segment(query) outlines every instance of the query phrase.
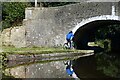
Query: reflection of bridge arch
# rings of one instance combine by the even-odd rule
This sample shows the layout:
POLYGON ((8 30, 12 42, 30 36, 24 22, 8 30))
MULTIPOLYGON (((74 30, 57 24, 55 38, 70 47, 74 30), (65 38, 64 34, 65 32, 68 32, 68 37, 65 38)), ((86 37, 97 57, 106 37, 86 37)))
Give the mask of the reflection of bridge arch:
POLYGON ((114 24, 120 24, 120 19, 119 21, 118 16, 108 15, 102 15, 104 16, 99 16, 86 19, 82 21, 82 22, 75 26, 76 27, 72 29, 74 30, 72 30, 74 34, 74 41, 77 46, 77 48, 82 48, 80 47, 85 48, 86 48, 88 42, 93 41, 94 41, 94 33, 99 27, 101 27, 114 24), (91 40, 92 38, 93 40, 91 40))

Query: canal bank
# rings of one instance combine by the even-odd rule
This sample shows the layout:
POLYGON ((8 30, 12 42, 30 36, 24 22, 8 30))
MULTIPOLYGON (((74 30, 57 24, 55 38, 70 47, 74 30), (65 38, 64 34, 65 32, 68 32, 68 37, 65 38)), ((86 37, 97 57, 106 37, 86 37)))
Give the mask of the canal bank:
MULTIPOLYGON (((73 60, 78 58, 81 57, 89 56, 94 54, 94 51, 92 50, 75 50, 74 48, 74 50, 59 48, 40 48, 36 47, 32 48, 21 48, 7 47, 3 47, 1 53, 2 57, 3 55, 2 61, 4 65, 1 66, 3 66, 3 72, 6 76, 7 75, 9 74, 6 74, 6 72, 5 73, 4 71, 5 69, 5 71, 7 70, 9 69, 7 68, 11 68, 8 70, 10 70, 13 68, 21 66, 26 66, 31 65, 35 63, 38 64, 36 63, 40 63, 42 67, 42 64, 46 65, 45 66, 49 64, 47 63, 54 64, 53 62, 55 62, 57 66, 57 62, 55 61, 61 61, 60 64, 63 65, 62 68, 62 70, 60 69, 61 71, 63 70, 64 71, 64 69, 63 61, 69 60, 73 60)), ((64 72, 63 73, 64 77, 67 78, 72 78, 68 76, 66 76, 68 75, 64 72)), ((58 73, 60 74, 58 75, 58 74, 53 76, 53 78, 58 77, 59 77, 59 75, 62 75, 62 74, 58 73)), ((15 73, 15 74, 11 72, 12 75, 9 75, 9 76, 17 75, 16 77, 18 77, 17 73, 15 73)), ((45 76, 44 74, 44 77, 52 77, 48 75, 50 75, 49 73, 45 76)), ((57 68, 55 69, 58 71, 60 71, 57 68)), ((55 66, 51 66, 52 69, 55 66)), ((23 76, 19 76, 20 79, 23 76)), ((22 72, 21 73, 22 75, 22 72)), ((61 77, 62 79, 62 76, 61 77)))
POLYGON ((71 59, 63 59, 53 60, 49 59, 51 60, 42 61, 40 60, 29 63, 24 63, 23 65, 23 62, 19 61, 10 61, 11 64, 14 64, 16 62, 17 66, 15 65, 11 67, 10 64, 6 64, 9 65, 4 70, 5 75, 14 76, 16 78, 47 78, 57 78, 54 80, 57 80, 59 78, 64 78, 70 80, 75 80, 70 78, 72 78, 72 77, 68 75, 67 75, 66 71, 66 67, 64 63, 64 62, 71 61, 72 61, 73 69, 75 72, 77 76, 80 80, 85 80, 94 79, 92 78, 99 80, 97 79, 108 80, 118 80, 120 79, 119 74, 119 69, 120 65, 119 64, 120 56, 116 53, 111 53, 101 52, 90 56, 82 57, 74 59, 74 56, 71 56, 71 59), (17 63, 20 62, 21 62, 21 64, 17 63))
POLYGON ((68 49, 64 49, 59 47, 60 48, 47 48, 43 47, 45 48, 41 47, 43 48, 38 47, 24 48, 20 48, 8 47, 4 47, 3 46, 2 51, 0 54, 2 55, 1 57, 3 65, 4 63, 8 65, 8 66, 5 67, 10 67, 14 66, 23 65, 29 63, 29 64, 40 61, 41 62, 51 61, 64 60, 73 59, 71 60, 81 57, 89 56, 94 54, 94 51, 92 50, 80 50, 70 49, 72 50, 68 49))
POLYGON ((79 50, 71 49, 73 50, 68 49, 58 48, 38 48, 40 47, 32 48, 21 48, 7 47, 3 47, 2 50, 4 50, 0 53, 6 58, 8 59, 6 60, 24 60, 29 59, 27 60, 32 59, 39 59, 44 58, 55 57, 53 58, 58 57, 65 57, 69 56, 67 57, 72 56, 78 56, 78 55, 82 57, 83 56, 87 56, 95 54, 94 53, 94 51, 92 50, 79 50))
POLYGON ((2 54, 6 54, 7 59, 9 59, 6 63, 2 64, 3 68, 3 73, 8 76, 14 76, 14 78, 67 78, 71 79, 72 77, 66 74, 66 67, 65 62, 70 61, 72 61, 73 66, 73 70, 74 70, 78 78, 83 79, 81 80, 93 78, 98 79, 100 79, 99 78, 103 80, 108 79, 119 79, 119 61, 120 57, 116 54, 114 53, 110 53, 105 51, 97 53, 94 54, 94 51, 90 50, 72 50, 60 48, 35 48, 17 49, 10 49, 8 54, 8 49, 3 49, 3 50, 2 54), (18 52, 20 53, 15 53, 18 52))

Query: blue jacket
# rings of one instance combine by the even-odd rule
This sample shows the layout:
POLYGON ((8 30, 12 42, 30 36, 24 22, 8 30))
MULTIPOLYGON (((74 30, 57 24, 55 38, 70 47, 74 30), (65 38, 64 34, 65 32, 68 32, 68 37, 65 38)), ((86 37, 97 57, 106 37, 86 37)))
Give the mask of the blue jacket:
POLYGON ((66 67, 66 71, 68 75, 72 75, 73 74, 73 70, 71 70, 71 65, 69 65, 66 67))
POLYGON ((74 37, 73 33, 69 33, 66 35, 66 39, 70 40, 70 39, 74 37))
POLYGON ((66 69, 66 71, 68 75, 72 75, 73 73, 73 71, 69 68, 70 69, 66 69))

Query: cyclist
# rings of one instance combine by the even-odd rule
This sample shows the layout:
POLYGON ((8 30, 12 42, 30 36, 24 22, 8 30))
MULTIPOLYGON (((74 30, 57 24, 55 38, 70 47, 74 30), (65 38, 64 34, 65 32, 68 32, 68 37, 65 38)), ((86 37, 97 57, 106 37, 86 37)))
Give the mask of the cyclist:
POLYGON ((72 40, 74 36, 72 31, 71 31, 66 35, 67 45, 70 44, 70 48, 72 48, 72 40))

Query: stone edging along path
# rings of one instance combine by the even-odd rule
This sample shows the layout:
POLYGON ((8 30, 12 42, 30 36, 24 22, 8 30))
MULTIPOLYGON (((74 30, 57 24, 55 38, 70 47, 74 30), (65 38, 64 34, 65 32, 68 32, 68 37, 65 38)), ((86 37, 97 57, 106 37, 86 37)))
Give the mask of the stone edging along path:
POLYGON ((30 64, 40 62, 48 62, 55 61, 59 61, 63 60, 61 61, 68 60, 73 60, 78 58, 83 57, 94 55, 94 51, 92 50, 78 50, 80 51, 72 52, 60 52, 56 53, 58 52, 54 53, 49 53, 45 54, 45 53, 40 54, 42 53, 38 54, 29 53, 25 54, 26 53, 22 54, 16 54, 12 53, 14 54, 10 54, 8 53, 6 57, 6 58, 8 62, 7 63, 7 67, 11 67, 16 66, 30 64))

